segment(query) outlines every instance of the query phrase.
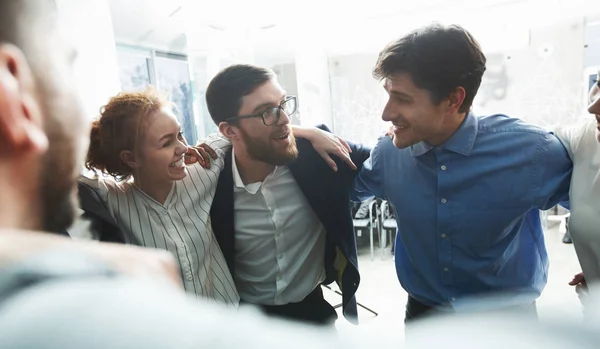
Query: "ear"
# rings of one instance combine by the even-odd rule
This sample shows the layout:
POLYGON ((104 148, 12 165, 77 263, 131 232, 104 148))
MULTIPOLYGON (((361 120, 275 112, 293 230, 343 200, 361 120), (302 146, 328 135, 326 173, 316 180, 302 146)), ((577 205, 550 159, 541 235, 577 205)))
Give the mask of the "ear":
POLYGON ((32 73, 22 52, 13 45, 3 43, 0 47, 0 151, 5 151, 12 156, 20 156, 26 153, 42 154, 47 150, 48 140, 44 131, 40 107, 34 96, 34 82, 32 73))
POLYGON ((141 167, 141 163, 137 160, 135 155, 132 151, 126 150, 124 150, 120 152, 120 157, 121 161, 131 168, 134 169, 141 167))
POLYGON ((448 111, 452 113, 456 113, 461 107, 463 104, 466 97, 466 92, 464 88, 460 86, 456 88, 450 93, 448 100, 448 111))
POLYGON ((238 134, 238 130, 236 127, 229 123, 225 122, 221 122, 218 126, 220 133, 224 136, 230 140, 238 139, 239 138, 238 134))

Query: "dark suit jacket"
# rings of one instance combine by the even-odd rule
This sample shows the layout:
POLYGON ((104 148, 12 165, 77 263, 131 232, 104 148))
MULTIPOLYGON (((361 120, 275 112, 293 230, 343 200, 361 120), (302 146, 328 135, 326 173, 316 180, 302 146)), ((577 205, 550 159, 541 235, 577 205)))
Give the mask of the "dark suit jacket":
MULTIPOLYGON (((297 139, 299 158, 288 166, 296 181, 312 208, 323 224, 327 232, 327 239, 325 256, 326 284, 336 281, 343 292, 343 314, 351 322, 357 323, 357 308, 354 296, 360 281, 357 259, 357 252, 352 217, 349 207, 350 193, 354 184, 354 179, 358 172, 353 170, 339 159, 335 158, 339 172, 334 172, 314 149, 309 141, 302 139, 297 139)), ((221 173, 211 211, 212 226, 229 268, 234 276, 235 241, 234 218, 234 187, 232 167, 232 154, 231 150, 226 154, 224 168, 221 173)), ((370 154, 370 149, 359 145, 351 144, 352 152, 350 156, 359 169, 370 154)), ((318 126, 322 129, 329 131, 325 126, 318 126)))
POLYGON ((96 191, 88 185, 80 181, 78 184, 78 195, 81 208, 84 212, 82 218, 90 222, 90 228, 94 239, 104 242, 125 243, 125 237, 124 233, 118 225, 114 218, 112 217, 108 208, 96 191))

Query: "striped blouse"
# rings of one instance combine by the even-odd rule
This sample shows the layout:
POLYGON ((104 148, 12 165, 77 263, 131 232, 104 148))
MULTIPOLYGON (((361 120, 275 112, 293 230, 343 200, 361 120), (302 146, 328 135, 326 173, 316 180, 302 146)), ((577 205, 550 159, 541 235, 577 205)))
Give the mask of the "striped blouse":
POLYGON ((209 211, 214 197, 219 175, 224 165, 224 150, 230 146, 229 142, 220 138, 211 137, 205 142, 217 152, 219 158, 213 161, 211 168, 207 170, 196 164, 187 167, 188 174, 184 179, 175 182, 164 204, 160 204, 138 188, 131 182, 117 182, 111 177, 97 176, 93 178, 82 177, 82 180, 94 188, 107 204, 111 214, 126 234, 127 243, 153 248, 163 249, 172 253, 179 263, 185 288, 188 293, 194 294, 199 298, 214 300, 219 303, 237 307, 239 300, 239 296, 223 255, 212 230, 209 211))

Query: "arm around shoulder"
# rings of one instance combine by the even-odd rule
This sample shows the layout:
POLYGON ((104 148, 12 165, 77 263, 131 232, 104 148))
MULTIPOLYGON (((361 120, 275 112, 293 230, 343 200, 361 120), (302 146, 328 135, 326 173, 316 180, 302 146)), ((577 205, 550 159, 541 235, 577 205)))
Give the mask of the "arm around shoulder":
POLYGON ((560 202, 567 202, 569 199, 569 194, 573 164, 568 152, 563 144, 556 135, 549 133, 540 141, 534 160, 532 189, 538 200, 537 208, 544 210, 549 209, 560 202))

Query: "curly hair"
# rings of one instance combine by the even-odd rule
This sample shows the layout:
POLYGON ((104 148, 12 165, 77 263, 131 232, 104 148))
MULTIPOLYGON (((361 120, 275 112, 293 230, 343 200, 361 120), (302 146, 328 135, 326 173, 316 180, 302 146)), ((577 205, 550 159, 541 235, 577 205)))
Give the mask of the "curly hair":
POLYGON ((126 164, 121 158, 121 151, 136 151, 143 133, 145 125, 149 116, 169 103, 153 88, 149 87, 145 92, 123 92, 111 98, 107 104, 100 109, 100 117, 93 121, 90 137, 90 144, 85 164, 87 169, 95 172, 97 170, 110 175, 120 181, 129 179, 133 173, 133 169, 126 164))

